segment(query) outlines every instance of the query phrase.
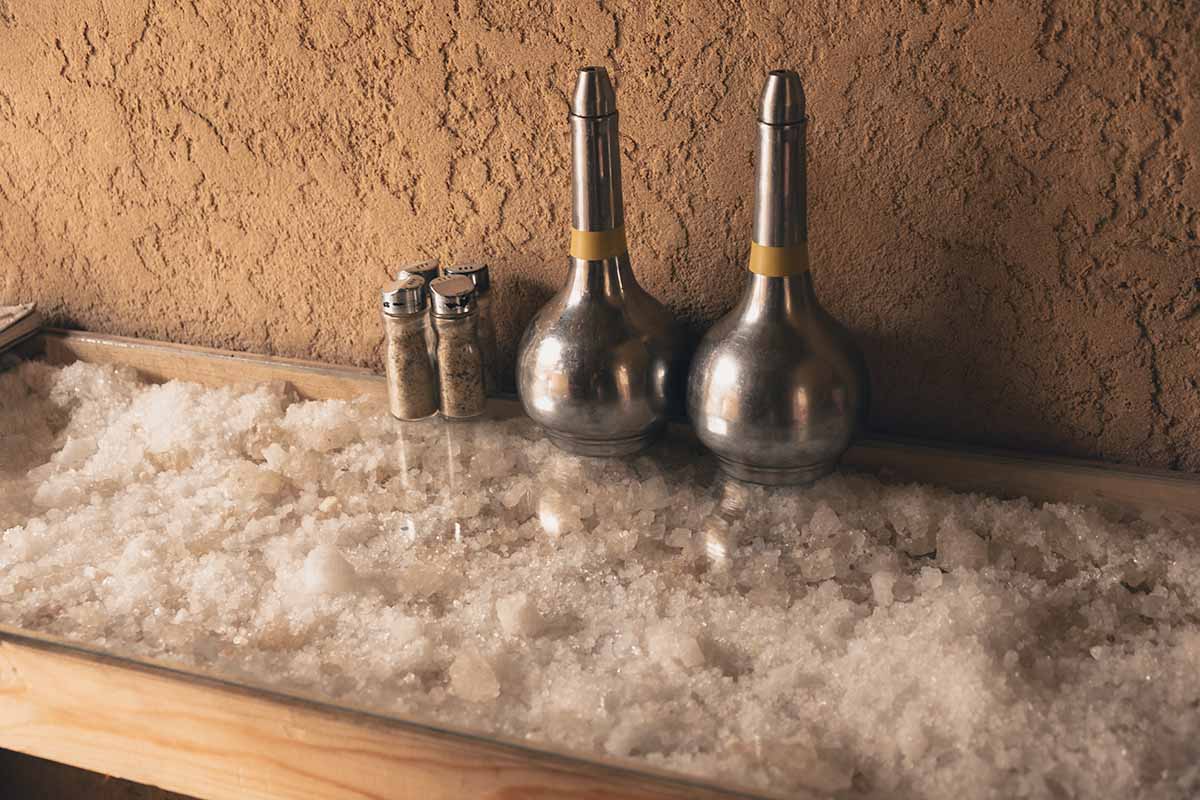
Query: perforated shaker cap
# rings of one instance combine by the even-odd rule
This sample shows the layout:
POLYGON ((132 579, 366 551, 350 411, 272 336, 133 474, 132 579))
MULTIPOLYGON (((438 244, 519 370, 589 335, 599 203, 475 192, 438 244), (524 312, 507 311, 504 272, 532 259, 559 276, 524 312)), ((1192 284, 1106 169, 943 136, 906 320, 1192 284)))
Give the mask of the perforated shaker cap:
POLYGON ((385 283, 381 289, 382 311, 390 316, 400 316, 423 312, 427 306, 426 282, 420 275, 401 273, 397 280, 385 283))
POLYGON ((432 311, 435 316, 444 317, 460 317, 469 315, 476 310, 476 299, 474 282, 470 278, 463 275, 448 275, 435 279, 430 285, 432 300, 432 311))
POLYGON ((397 280, 405 275, 419 275, 424 279, 427 285, 439 276, 439 260, 435 258, 424 261, 407 264, 401 267, 397 274, 397 280))
POLYGON ((445 275, 463 275, 471 279, 478 294, 487 293, 490 289, 490 275, 488 265, 481 263, 463 263, 445 269, 445 275))

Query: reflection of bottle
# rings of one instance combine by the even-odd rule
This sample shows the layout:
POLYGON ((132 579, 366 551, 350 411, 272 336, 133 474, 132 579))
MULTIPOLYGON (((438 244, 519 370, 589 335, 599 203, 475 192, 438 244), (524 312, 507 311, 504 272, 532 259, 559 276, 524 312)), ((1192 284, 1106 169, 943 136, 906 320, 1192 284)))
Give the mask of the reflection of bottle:
POLYGON ((474 283, 478 312, 478 325, 480 345, 482 350, 485 392, 491 397, 499 393, 499 371, 496 332, 492 313, 490 272, 487 265, 480 263, 454 265, 445 270, 445 275, 462 275, 471 279, 474 283))
POLYGON ((754 229, 747 286, 737 306, 711 329, 698 348, 688 382, 688 411, 701 441, 719 456, 722 468, 735 478, 768 484, 809 482, 831 471, 846 448, 867 406, 868 382, 864 360, 846 330, 818 305, 808 267, 806 203, 804 94, 798 76, 793 71, 771 71, 763 91, 759 116, 754 229))
POLYGON ((390 412, 395 417, 405 420, 421 419, 436 414, 438 407, 436 377, 429 356, 426 339, 426 290, 424 280, 418 276, 406 275, 398 280, 384 285, 382 289, 382 317, 385 333, 385 364, 390 412))
POLYGON ((434 280, 431 286, 433 323, 437 339, 437 359, 439 394, 442 414, 448 418, 467 418, 481 415, 485 409, 485 397, 483 385, 482 356, 478 332, 478 314, 472 280, 463 276, 445 276, 434 280))
POLYGON ((680 332, 664 307, 639 286, 631 270, 624 229, 615 95, 604 68, 586 67, 579 72, 569 116, 573 151, 573 222, 567 285, 538 312, 523 336, 517 358, 517 389, 527 414, 541 425, 555 444, 568 451, 595 456, 623 455, 641 449, 659 433, 669 412, 681 409, 685 365, 680 332))

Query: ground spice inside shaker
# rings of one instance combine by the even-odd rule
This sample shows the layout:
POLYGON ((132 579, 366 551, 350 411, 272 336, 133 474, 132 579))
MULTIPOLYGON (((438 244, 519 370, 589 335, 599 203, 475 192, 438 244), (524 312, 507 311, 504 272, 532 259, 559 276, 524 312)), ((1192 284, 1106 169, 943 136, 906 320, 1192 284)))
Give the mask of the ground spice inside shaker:
POLYGON ((448 275, 463 275, 471 279, 474 284, 478 309, 478 330, 483 362, 484 384, 487 395, 494 396, 499 392, 499 373, 497 339, 492 311, 489 267, 484 263, 468 263, 449 267, 444 271, 448 275))
POLYGON ((437 362, 441 411, 447 418, 465 418, 477 416, 484 412, 486 398, 483 381, 482 352, 479 339, 477 302, 472 279, 458 275, 437 278, 431 283, 432 317, 437 340, 437 362))
POLYGON ((385 284, 381 290, 383 323, 385 332, 385 362, 390 414, 402 420, 423 419, 436 413, 438 409, 436 377, 427 346, 426 329, 426 316, 427 298, 424 278, 416 275, 406 275, 398 280, 385 284))

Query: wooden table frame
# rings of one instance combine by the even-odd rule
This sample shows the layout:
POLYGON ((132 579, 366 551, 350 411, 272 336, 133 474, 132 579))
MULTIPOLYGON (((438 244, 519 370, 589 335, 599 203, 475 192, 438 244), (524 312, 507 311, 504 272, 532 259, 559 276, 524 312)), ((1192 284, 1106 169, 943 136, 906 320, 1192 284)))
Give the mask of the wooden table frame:
MULTIPOLYGON (((124 658, 29 632, 0 626, 0 747, 212 800, 350 798, 433 800, 440 798, 549 798, 663 800, 681 798, 769 798, 773 795, 687 778, 630 761, 584 758, 426 723, 332 705, 319 700, 229 681, 168 665, 124 658)), ((898 439, 868 438, 855 445, 844 459, 850 466, 969 491, 1115 506, 1138 510, 1172 510, 1200 520, 1200 476, 969 448, 954 448, 898 439)), ((47 331, 23 347, 25 352, 62 365, 77 360, 128 365, 150 380, 184 379, 210 385, 283 379, 302 397, 316 399, 384 396, 383 381, 367 370, 80 332, 47 331)), ((494 401, 493 413, 520 413, 514 401, 494 401)))

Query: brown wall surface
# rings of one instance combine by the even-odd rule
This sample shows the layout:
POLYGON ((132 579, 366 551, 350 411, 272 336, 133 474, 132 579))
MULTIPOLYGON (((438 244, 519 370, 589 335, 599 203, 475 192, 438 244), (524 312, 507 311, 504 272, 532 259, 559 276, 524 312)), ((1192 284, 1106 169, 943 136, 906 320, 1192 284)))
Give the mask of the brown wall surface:
POLYGON ((748 248, 756 96, 768 68, 795 67, 805 80, 809 101, 811 248, 818 294, 863 343, 873 375, 873 426, 890 431, 1200 471, 1200 4, 1193 0, 901 3, 501 0, 338 2, 0 0, 0 303, 35 299, 57 322, 102 331, 360 364, 378 363, 377 287, 389 268, 415 257, 484 258, 493 263, 506 359, 531 313, 563 279, 569 219, 567 97, 577 66, 597 62, 614 71, 622 115, 625 192, 634 266, 643 284, 701 330, 738 296, 748 248))

